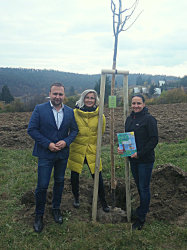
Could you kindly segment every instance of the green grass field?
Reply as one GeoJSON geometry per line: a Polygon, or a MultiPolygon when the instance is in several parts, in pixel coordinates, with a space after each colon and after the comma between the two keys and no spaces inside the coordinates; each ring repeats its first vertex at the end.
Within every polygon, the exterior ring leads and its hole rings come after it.
{"type": "MultiPolygon", "coordinates": [[[[19,249],[23,250],[44,249],[79,249],[83,250],[94,249],[103,250],[105,249],[110,250],[119,249],[136,250],[140,249],[144,250],[161,249],[176,249],[180,250],[187,249],[187,228],[171,225],[166,221],[161,222],[157,221],[151,224],[147,224],[143,231],[133,231],[129,230],[130,227],[126,224],[111,224],[89,223],[78,221],[73,222],[67,219],[71,215],[67,213],[63,225],[52,224],[47,226],[46,231],[39,234],[35,233],[30,226],[17,219],[16,215],[18,211],[22,210],[23,206],[20,202],[22,195],[27,191],[35,188],[37,180],[37,159],[31,156],[32,150],[11,150],[0,148],[0,249],[19,249]]],[[[182,141],[177,144],[168,144],[164,143],[158,145],[155,151],[156,155],[156,160],[155,165],[160,164],[170,163],[179,167],[187,171],[187,141],[182,141]]],[[[110,147],[105,145],[102,149],[102,161],[104,166],[103,175],[103,179],[110,179],[110,147]]],[[[117,145],[115,148],[115,157],[116,177],[124,177],[124,160],[117,153],[117,145]]],[[[88,174],[88,178],[90,178],[89,172],[84,171],[84,175],[88,174]]],[[[70,174],[68,169],[66,175],[70,174]]]]}

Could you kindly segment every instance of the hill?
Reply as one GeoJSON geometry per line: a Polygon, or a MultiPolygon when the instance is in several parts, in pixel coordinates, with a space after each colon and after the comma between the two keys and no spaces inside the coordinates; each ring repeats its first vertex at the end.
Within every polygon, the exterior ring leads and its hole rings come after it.
{"type": "MultiPolygon", "coordinates": [[[[14,97],[25,96],[25,95],[32,96],[43,93],[44,94],[48,94],[50,86],[53,82],[61,82],[66,86],[66,93],[72,85],[76,91],[79,93],[86,89],[90,88],[94,88],[95,84],[100,78],[100,74],[90,75],[72,73],[53,70],[28,69],[22,68],[0,68],[0,93],[3,86],[6,85],[9,87],[11,93],[14,97]]],[[[156,84],[160,80],[166,79],[167,80],[176,81],[181,79],[173,76],[157,75],[153,76],[151,75],[141,74],[141,76],[146,81],[150,77],[156,84]]],[[[137,78],[140,74],[129,74],[128,80],[130,85],[135,85],[137,78]]],[[[117,75],[116,78],[117,86],[122,86],[123,82],[123,77],[117,75]]]]}

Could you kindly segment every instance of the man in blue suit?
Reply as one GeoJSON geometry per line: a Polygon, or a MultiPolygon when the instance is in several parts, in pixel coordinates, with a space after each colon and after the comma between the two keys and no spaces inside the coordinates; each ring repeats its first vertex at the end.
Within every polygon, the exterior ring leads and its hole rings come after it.
{"type": "Polygon", "coordinates": [[[36,206],[35,213],[36,215],[34,223],[34,230],[38,232],[42,231],[43,225],[43,218],[45,207],[47,191],[53,167],[54,167],[54,184],[53,188],[52,211],[53,217],[56,223],[63,224],[63,219],[60,210],[60,206],[64,185],[64,178],[67,162],[69,155],[69,146],[74,140],[78,132],[78,128],[75,119],[73,109],[72,109],[62,103],[65,97],[65,89],[62,83],[53,83],[49,93],[50,101],[36,106],[30,119],[27,133],[34,139],[35,143],[32,155],[38,157],[38,181],[35,193],[35,198],[36,206]]]}

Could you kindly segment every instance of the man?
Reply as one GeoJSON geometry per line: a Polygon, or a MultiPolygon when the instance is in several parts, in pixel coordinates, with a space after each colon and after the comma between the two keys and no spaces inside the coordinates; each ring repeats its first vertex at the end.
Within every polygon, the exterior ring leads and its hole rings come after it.
{"type": "Polygon", "coordinates": [[[69,146],[74,140],[78,132],[78,128],[74,117],[74,113],[72,109],[65,105],[63,103],[65,96],[65,89],[62,83],[53,83],[49,93],[50,101],[36,106],[30,119],[27,132],[35,141],[33,152],[33,156],[38,157],[38,181],[35,193],[35,198],[36,206],[35,213],[36,215],[34,223],[34,230],[37,232],[41,232],[43,227],[43,218],[45,207],[47,190],[51,175],[52,169],[54,166],[54,184],[53,188],[52,211],[53,217],[56,223],[63,224],[63,219],[60,210],[60,206],[64,185],[64,178],[67,162],[69,155],[69,146]]]}

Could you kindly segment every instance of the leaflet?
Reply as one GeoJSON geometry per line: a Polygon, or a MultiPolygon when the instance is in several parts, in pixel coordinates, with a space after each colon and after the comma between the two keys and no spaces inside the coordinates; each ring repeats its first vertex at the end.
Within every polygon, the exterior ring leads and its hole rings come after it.
{"type": "Polygon", "coordinates": [[[137,152],[136,144],[135,139],[134,132],[127,132],[125,133],[119,133],[117,134],[119,146],[120,149],[123,150],[124,153],[120,156],[125,157],[130,156],[136,152],[137,152]]]}

